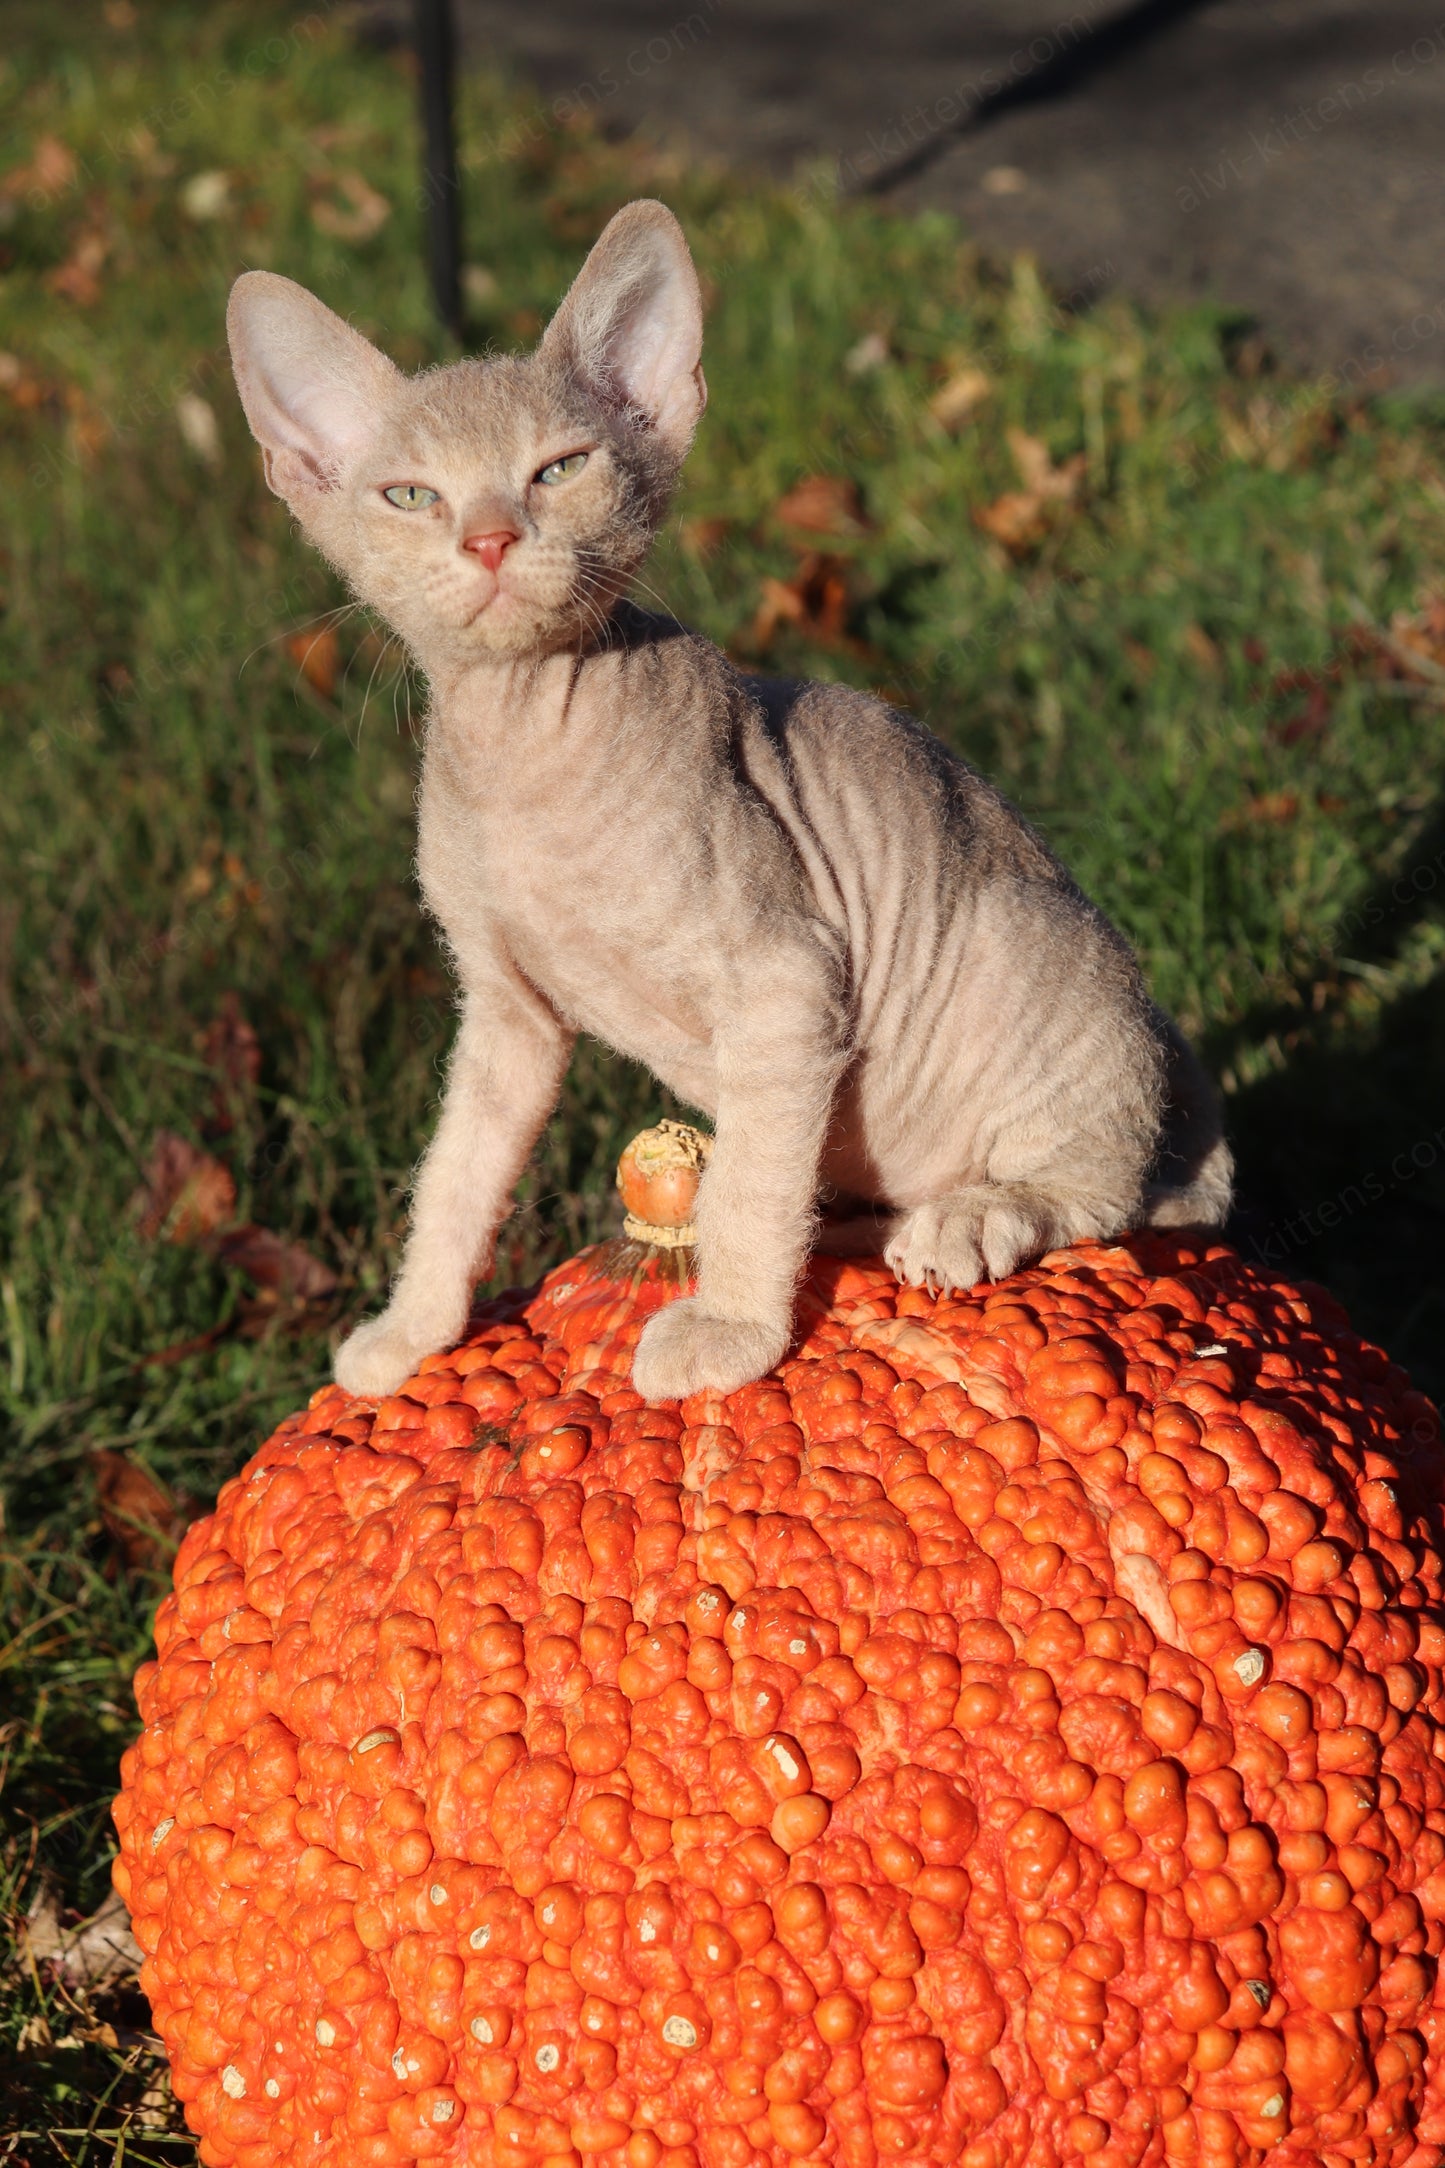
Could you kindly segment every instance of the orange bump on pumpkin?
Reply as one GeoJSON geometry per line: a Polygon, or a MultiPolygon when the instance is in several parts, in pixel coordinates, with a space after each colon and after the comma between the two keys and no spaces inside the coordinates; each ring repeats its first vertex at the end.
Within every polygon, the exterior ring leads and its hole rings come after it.
{"type": "MultiPolygon", "coordinates": [[[[1445,1615],[1436,1415],[1323,1295],[1280,1284],[1218,1244],[1156,1235],[1076,1248],[963,1298],[900,1289],[878,1262],[814,1261],[801,1294],[797,1349],[775,1374],[738,1392],[650,1408],[630,1386],[630,1357],[646,1317],[686,1285],[673,1250],[611,1244],[482,1309],[470,1337],[375,1408],[329,1385],[272,1437],[186,1538],[137,1690],[145,1730],[124,1758],[116,1877],[146,1955],[142,1979],[206,2168],[789,2168],[1438,2168],[1445,2155],[1445,1615]]],[[[640,1223],[686,1228],[700,1164],[633,1148],[623,1194],[640,1223]]]]}

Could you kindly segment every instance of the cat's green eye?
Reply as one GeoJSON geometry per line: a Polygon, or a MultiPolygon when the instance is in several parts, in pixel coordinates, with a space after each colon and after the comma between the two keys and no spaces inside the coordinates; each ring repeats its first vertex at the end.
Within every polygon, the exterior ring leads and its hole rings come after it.
{"type": "Polygon", "coordinates": [[[388,502],[402,509],[426,509],[439,500],[439,493],[423,485],[404,484],[386,487],[383,493],[388,502]]]}
{"type": "Polygon", "coordinates": [[[570,478],[580,472],[587,462],[589,454],[585,452],[576,452],[554,461],[541,469],[535,477],[536,481],[543,484],[554,484],[570,478]]]}

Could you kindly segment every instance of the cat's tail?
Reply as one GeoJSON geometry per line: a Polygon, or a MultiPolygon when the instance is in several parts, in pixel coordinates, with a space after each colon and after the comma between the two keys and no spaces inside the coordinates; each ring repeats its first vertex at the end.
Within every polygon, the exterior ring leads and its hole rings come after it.
{"type": "Polygon", "coordinates": [[[1161,1013],[1158,1020],[1165,1046],[1166,1100],[1161,1140],[1144,1198],[1144,1223],[1157,1228],[1220,1227],[1228,1216],[1233,1192],[1233,1158],[1223,1134],[1218,1102],[1212,1084],[1178,1028],[1161,1013]]]}
{"type": "Polygon", "coordinates": [[[1178,1184],[1163,1180],[1149,1184],[1145,1193],[1145,1221],[1151,1228],[1220,1227],[1227,1219],[1233,1195],[1233,1156],[1221,1135],[1203,1158],[1192,1178],[1178,1184]]]}

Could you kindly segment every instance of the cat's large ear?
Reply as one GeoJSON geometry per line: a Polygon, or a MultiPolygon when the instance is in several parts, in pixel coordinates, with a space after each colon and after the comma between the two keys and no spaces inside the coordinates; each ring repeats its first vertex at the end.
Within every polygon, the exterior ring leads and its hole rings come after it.
{"type": "Polygon", "coordinates": [[[250,271],[236,279],[228,304],[227,325],[234,375],[251,430],[262,448],[267,483],[296,510],[335,487],[350,460],[375,432],[380,411],[403,379],[393,363],[298,283],[270,272],[250,271]]]}
{"type": "Polygon", "coordinates": [[[574,374],[607,403],[641,416],[679,458],[685,453],[707,398],[701,365],[702,309],[698,280],[681,226],[661,202],[641,199],[625,207],[607,225],[544,335],[539,352],[574,374]]]}

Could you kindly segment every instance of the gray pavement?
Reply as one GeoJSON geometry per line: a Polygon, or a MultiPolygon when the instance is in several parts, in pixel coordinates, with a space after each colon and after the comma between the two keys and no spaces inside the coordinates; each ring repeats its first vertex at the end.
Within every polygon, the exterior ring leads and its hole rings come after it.
{"type": "Polygon", "coordinates": [[[667,135],[706,155],[787,178],[824,160],[844,185],[901,205],[943,204],[990,248],[1033,250],[1066,293],[1118,289],[1145,300],[1208,297],[1255,317],[1273,348],[1295,365],[1374,383],[1445,383],[1445,0],[1077,0],[952,0],[663,0],[456,1],[465,52],[501,61],[533,85],[539,104],[587,103],[609,127],[667,135]]]}

